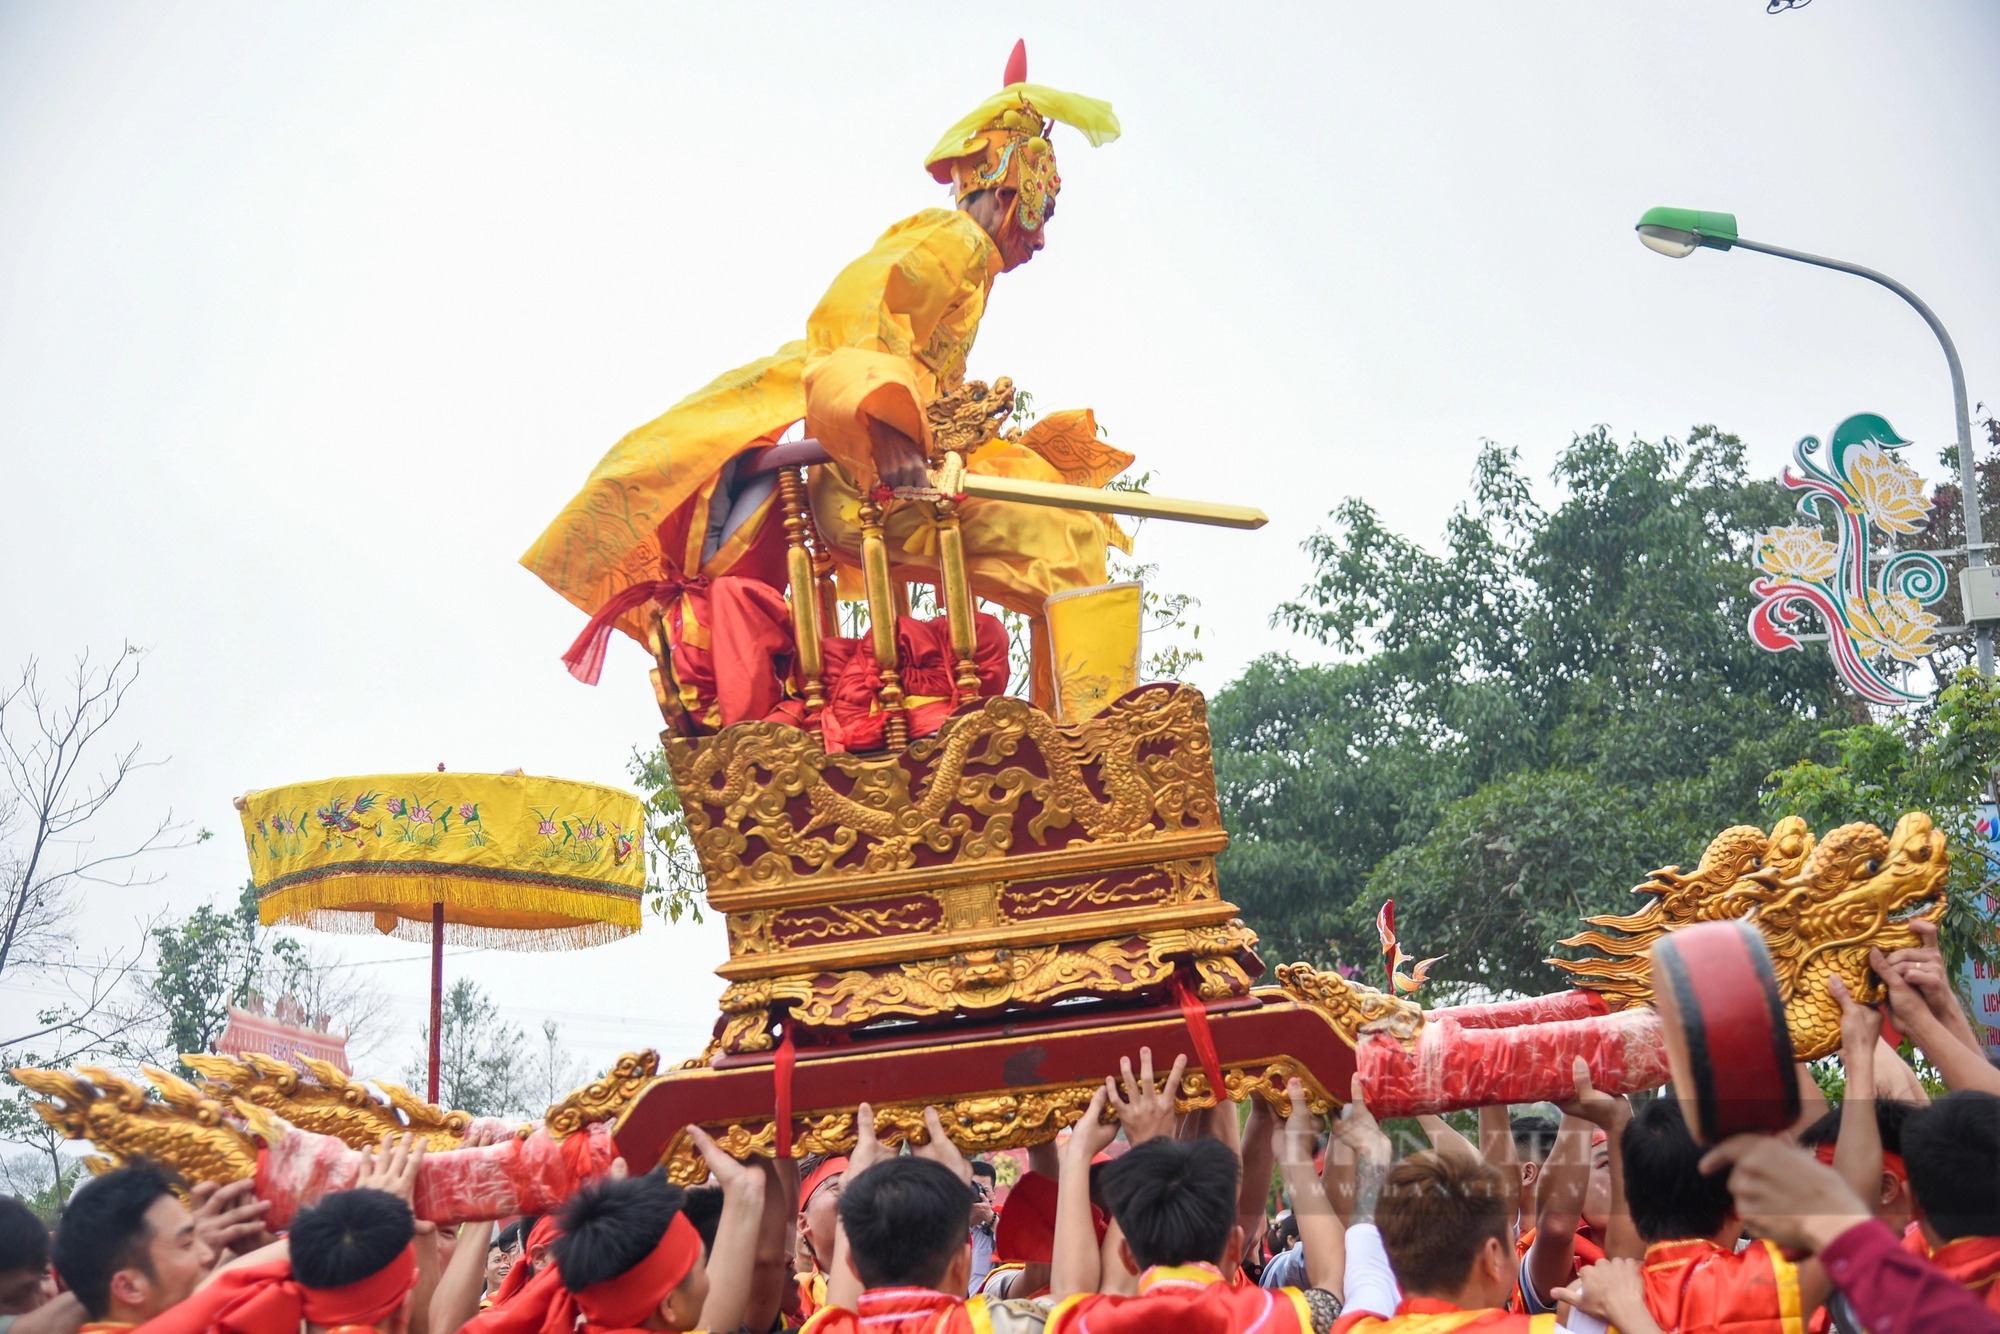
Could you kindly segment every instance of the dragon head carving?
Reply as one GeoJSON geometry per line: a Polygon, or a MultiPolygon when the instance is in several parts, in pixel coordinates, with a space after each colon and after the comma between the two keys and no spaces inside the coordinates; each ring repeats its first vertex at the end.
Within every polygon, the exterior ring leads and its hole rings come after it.
{"type": "Polygon", "coordinates": [[[1663,933],[1699,922],[1744,917],[1757,923],[1765,939],[1786,1005],[1793,1044],[1800,1059],[1817,1059],[1839,1050],[1839,1006],[1827,992],[1827,979],[1837,973],[1862,1003],[1880,1002],[1885,991],[1867,961],[1871,947],[1887,952],[1919,943],[1908,923],[1918,918],[1935,921],[1945,909],[1944,882],[1950,865],[1944,837],[1926,814],[1906,813],[1888,836],[1871,824],[1844,825],[1817,842],[1797,816],[1780,821],[1768,837],[1751,826],[1727,829],[1711,843],[1693,875],[1672,866],[1656,872],[1633,890],[1654,899],[1636,914],[1590,916],[1592,928],[1561,943],[1593,952],[1587,958],[1548,960],[1617,1008],[1652,1002],[1650,946],[1663,933]]]}

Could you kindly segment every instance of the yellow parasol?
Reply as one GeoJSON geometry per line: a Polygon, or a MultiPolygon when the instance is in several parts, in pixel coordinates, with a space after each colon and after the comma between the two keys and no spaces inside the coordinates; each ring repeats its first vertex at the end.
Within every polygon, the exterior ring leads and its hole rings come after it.
{"type": "Polygon", "coordinates": [[[582,948],[616,939],[639,930],[644,885],[643,808],[636,794],[594,784],[515,774],[446,773],[439,772],[328,779],[251,792],[237,799],[262,921],[351,933],[372,931],[433,945],[430,1100],[438,1097],[443,943],[525,950],[582,948]]]}

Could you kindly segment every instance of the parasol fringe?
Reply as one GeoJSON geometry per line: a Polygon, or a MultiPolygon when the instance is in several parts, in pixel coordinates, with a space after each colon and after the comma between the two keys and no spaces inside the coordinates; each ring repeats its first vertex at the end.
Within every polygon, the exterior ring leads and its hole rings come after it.
{"type": "Polygon", "coordinates": [[[528,951],[564,950],[606,943],[641,929],[641,901],[637,891],[581,888],[458,873],[448,876],[407,872],[369,873],[365,867],[349,867],[260,891],[259,916],[264,925],[288,924],[347,934],[381,933],[420,943],[430,943],[432,905],[446,904],[445,942],[455,945],[528,951]]]}

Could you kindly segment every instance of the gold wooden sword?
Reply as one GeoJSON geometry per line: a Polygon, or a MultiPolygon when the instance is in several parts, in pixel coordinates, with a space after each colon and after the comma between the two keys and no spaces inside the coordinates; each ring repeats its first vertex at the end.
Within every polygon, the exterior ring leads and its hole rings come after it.
{"type": "MultiPolygon", "coordinates": [[[[1154,518],[1247,530],[1262,528],[1269,520],[1261,509],[1206,501],[1166,497],[1143,493],[963,472],[958,454],[949,454],[933,488],[899,488],[894,494],[901,499],[942,499],[953,495],[1146,518],[1154,518]]],[[[833,461],[815,438],[766,447],[753,457],[749,470],[752,474],[833,461]]]]}

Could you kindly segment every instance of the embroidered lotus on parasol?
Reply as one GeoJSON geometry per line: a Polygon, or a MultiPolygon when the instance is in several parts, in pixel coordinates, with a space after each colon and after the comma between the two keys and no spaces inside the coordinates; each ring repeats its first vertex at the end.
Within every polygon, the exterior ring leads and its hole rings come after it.
{"type": "Polygon", "coordinates": [[[319,781],[253,792],[241,799],[241,817],[262,920],[346,933],[374,931],[428,944],[435,907],[443,910],[444,938],[452,944],[520,950],[563,949],[600,944],[635,932],[639,927],[645,867],[636,845],[643,818],[639,797],[614,788],[551,778],[461,773],[423,773],[319,781]]]}
{"type": "Polygon", "coordinates": [[[373,931],[433,946],[429,1098],[438,1099],[443,943],[522,950],[582,949],[638,931],[644,886],[643,811],[639,797],[617,789],[553,778],[440,772],[324,780],[253,792],[237,799],[262,922],[349,933],[373,931]]]}
{"type": "Polygon", "coordinates": [[[1772,652],[1802,647],[1801,626],[1815,612],[1827,627],[1829,648],[1844,682],[1872,704],[1894,705],[1918,702],[1924,697],[1898,684],[1899,668],[1929,656],[1939,619],[1925,609],[1942,598],[1949,584],[1941,561],[1930,551],[1908,551],[1889,555],[1871,575],[1870,525],[1891,536],[1921,531],[1930,507],[1922,479],[1887,450],[1907,443],[1880,416],[1859,413],[1839,423],[1826,450],[1815,436],[1800,439],[1793,453],[1798,472],[1788,468],[1782,479],[1787,488],[1804,491],[1798,507],[1809,519],[1834,521],[1835,540],[1829,541],[1818,526],[1777,527],[1757,534],[1752,561],[1765,575],[1751,584],[1760,601],[1749,617],[1749,630],[1756,644],[1772,652]]]}

